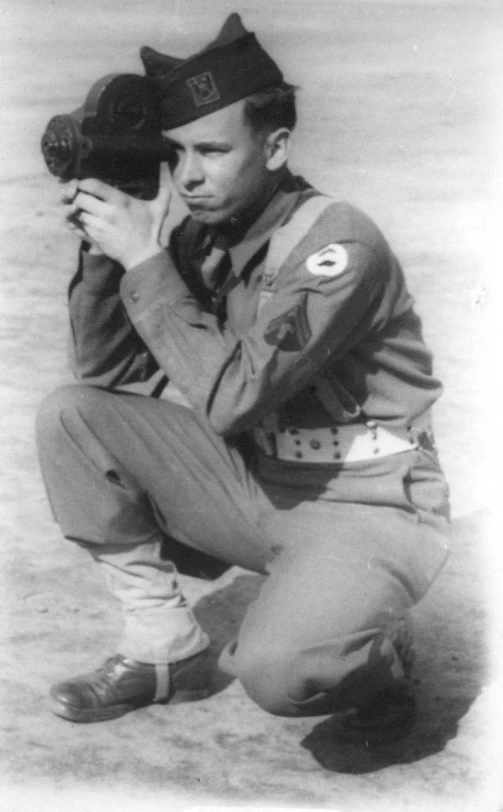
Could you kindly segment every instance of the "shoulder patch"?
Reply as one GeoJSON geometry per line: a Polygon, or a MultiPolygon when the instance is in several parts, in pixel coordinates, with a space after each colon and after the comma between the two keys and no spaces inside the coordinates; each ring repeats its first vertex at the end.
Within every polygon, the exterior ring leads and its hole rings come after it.
{"type": "Polygon", "coordinates": [[[340,244],[330,244],[310,256],[306,261],[306,266],[308,271],[314,275],[332,277],[338,276],[344,272],[348,265],[348,254],[346,248],[340,244]]]}

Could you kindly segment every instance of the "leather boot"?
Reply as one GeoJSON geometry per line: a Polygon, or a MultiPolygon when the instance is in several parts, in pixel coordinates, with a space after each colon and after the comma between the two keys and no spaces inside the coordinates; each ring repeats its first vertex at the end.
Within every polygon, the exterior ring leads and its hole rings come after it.
{"type": "Polygon", "coordinates": [[[55,685],[50,692],[51,710],[57,715],[74,722],[97,722],[119,717],[134,709],[154,703],[178,702],[199,700],[209,696],[209,673],[206,662],[209,651],[205,650],[189,658],[176,663],[156,665],[136,661],[119,654],[109,657],[96,671],[80,675],[55,685]]]}

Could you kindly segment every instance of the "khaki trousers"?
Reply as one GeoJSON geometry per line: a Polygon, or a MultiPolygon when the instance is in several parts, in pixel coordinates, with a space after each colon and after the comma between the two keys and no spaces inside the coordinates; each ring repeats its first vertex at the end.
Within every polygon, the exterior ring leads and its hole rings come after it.
{"type": "Polygon", "coordinates": [[[113,590],[122,602],[127,620],[120,651],[145,662],[174,662],[206,648],[209,639],[196,621],[178,586],[176,568],[166,556],[171,540],[267,576],[259,596],[247,613],[237,640],[229,642],[220,659],[220,667],[239,678],[250,697],[269,712],[285,715],[318,715],[361,704],[374,693],[404,676],[391,633],[397,619],[423,596],[446,560],[449,529],[446,484],[433,451],[414,450],[373,461],[340,466],[273,461],[257,452],[248,438],[225,439],[213,434],[200,414],[177,404],[80,385],[61,388],[43,402],[38,415],[37,430],[41,466],[52,509],[65,537],[87,548],[107,573],[113,590]]]}

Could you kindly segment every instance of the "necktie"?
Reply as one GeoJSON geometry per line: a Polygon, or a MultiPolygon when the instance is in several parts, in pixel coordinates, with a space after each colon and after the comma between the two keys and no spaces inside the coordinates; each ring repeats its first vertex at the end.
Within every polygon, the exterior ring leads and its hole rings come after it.
{"type": "Polygon", "coordinates": [[[219,235],[216,239],[201,265],[201,273],[204,284],[209,290],[214,291],[225,281],[231,269],[231,262],[230,257],[225,239],[219,235]]]}

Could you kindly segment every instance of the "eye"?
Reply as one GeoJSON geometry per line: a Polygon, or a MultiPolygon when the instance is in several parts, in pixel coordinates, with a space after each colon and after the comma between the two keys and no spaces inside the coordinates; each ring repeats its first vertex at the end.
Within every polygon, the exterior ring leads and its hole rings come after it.
{"type": "Polygon", "coordinates": [[[229,149],[226,147],[218,145],[209,144],[200,148],[200,153],[205,156],[219,156],[228,153],[229,149]]]}

